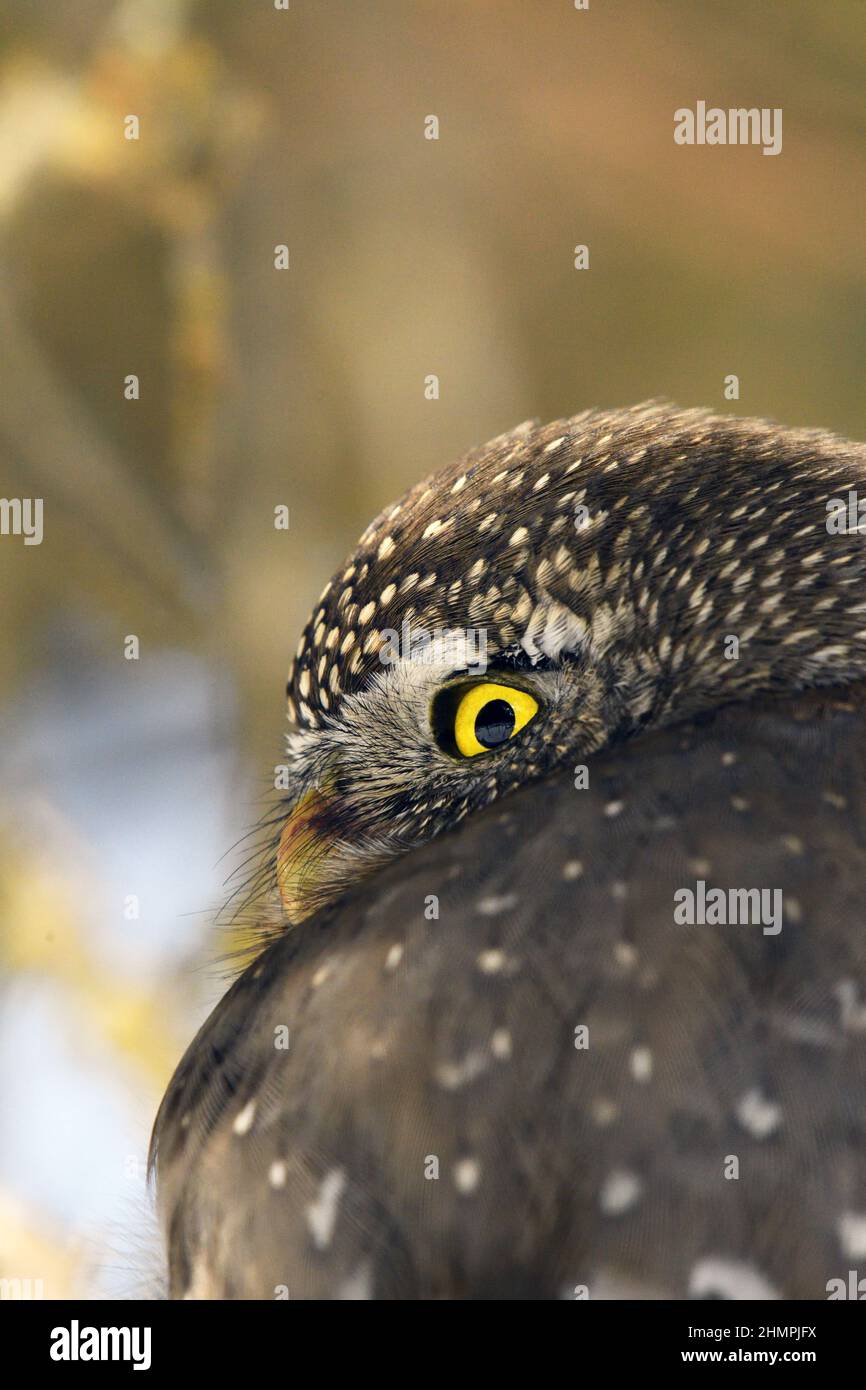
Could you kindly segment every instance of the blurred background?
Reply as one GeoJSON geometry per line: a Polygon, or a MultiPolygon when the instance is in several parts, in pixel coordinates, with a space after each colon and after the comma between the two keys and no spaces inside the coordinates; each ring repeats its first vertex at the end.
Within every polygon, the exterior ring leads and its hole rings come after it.
{"type": "Polygon", "coordinates": [[[281,750],[286,669],[308,610],[368,519],[423,474],[532,415],[546,419],[655,396],[864,436],[864,6],[860,0],[730,0],[724,6],[687,0],[593,0],[585,13],[563,0],[293,0],[286,11],[265,0],[0,0],[0,496],[45,499],[42,545],[0,535],[0,1278],[41,1280],[45,1296],[147,1296],[160,1265],[144,1171],[150,1124],[174,1063],[227,981],[215,919],[244,850],[232,848],[263,813],[281,750]],[[783,108],[783,153],[674,145],[673,112],[696,104],[783,108]],[[576,245],[589,246],[590,269],[574,269],[576,245]],[[723,396],[728,375],[740,377],[739,402],[723,396]],[[289,508],[289,529],[274,527],[275,507],[289,508]],[[426,399],[424,378],[437,375],[439,399],[426,399]],[[429,115],[439,118],[439,140],[424,138],[429,115]],[[289,269],[274,267],[278,245],[288,247],[289,269]]]}

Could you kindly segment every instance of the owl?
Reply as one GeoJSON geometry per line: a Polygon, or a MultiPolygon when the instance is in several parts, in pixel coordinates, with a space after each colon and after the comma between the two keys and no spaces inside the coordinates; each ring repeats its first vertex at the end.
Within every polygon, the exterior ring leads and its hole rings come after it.
{"type": "Polygon", "coordinates": [[[372,523],[310,614],[289,672],[285,794],[263,864],[262,949],[214,1010],[180,1063],[157,1116],[152,1149],[172,1296],[195,1298],[824,1298],[866,1253],[866,907],[866,751],[866,447],[825,434],[656,404],[517,427],[413,488],[372,523]]]}

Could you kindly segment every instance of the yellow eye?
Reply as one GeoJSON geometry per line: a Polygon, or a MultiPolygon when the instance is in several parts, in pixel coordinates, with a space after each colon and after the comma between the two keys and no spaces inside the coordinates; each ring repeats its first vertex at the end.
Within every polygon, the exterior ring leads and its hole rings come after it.
{"type": "Polygon", "coordinates": [[[464,691],[457,702],[454,713],[453,738],[457,751],[465,757],[472,757],[503,745],[525,726],[539,710],[539,704],[532,696],[519,688],[492,682],[482,682],[464,691]]]}

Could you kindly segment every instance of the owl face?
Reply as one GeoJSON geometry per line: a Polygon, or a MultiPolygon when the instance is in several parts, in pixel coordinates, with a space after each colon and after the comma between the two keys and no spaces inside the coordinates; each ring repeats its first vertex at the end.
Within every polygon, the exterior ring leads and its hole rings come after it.
{"type": "Polygon", "coordinates": [[[614,587],[608,600],[596,542],[610,510],[591,485],[593,455],[605,455],[603,417],[592,416],[545,426],[521,425],[412,489],[368,527],[346,565],[327,585],[303,632],[288,683],[287,815],[278,847],[276,868],[285,914],[294,922],[339,895],[370,870],[456,824],[509,790],[601,745],[638,705],[649,682],[634,668],[628,679],[613,647],[629,605],[614,587]],[[570,575],[578,587],[563,591],[570,575]]]}
{"type": "Polygon", "coordinates": [[[300,921],[379,865],[450,828],[506,792],[604,743],[616,705],[604,676],[587,657],[577,656],[536,663],[520,652],[495,655],[490,664],[478,662],[477,640],[452,631],[447,637],[422,644],[422,650],[396,655],[368,677],[364,688],[343,698],[338,713],[322,716],[318,728],[293,731],[288,737],[289,814],[281,834],[276,870],[284,909],[290,921],[300,921]]]}

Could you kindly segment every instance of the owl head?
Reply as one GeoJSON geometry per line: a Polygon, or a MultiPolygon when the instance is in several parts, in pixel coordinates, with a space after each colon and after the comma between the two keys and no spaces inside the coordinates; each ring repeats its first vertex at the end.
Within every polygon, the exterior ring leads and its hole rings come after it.
{"type": "MultiPolygon", "coordinates": [[[[851,447],[817,432],[786,432],[767,424],[650,404],[623,411],[592,412],[545,426],[525,423],[411,489],[368,527],[348,561],[326,587],[302,634],[288,682],[287,797],[275,868],[285,915],[294,922],[341,894],[374,867],[458,824],[469,814],[525,782],[581,760],[615,739],[757,689],[822,679],[819,661],[809,676],[810,647],[785,642],[801,615],[785,583],[786,567],[808,559],[809,541],[790,520],[819,510],[851,464],[851,447]],[[739,633],[737,659],[731,662],[724,642],[739,633]]],[[[835,578],[826,565],[810,572],[824,584],[846,583],[837,549],[835,578]]]]}

